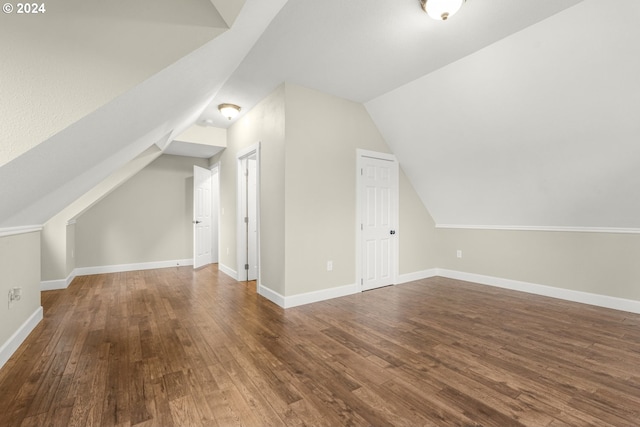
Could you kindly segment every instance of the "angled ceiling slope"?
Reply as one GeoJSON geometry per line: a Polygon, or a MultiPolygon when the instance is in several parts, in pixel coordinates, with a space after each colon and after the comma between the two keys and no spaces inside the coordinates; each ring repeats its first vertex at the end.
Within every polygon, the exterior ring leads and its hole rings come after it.
{"type": "MultiPolygon", "coordinates": [[[[264,2],[260,0],[247,0],[232,28],[94,111],[84,116],[0,167],[0,228],[42,224],[114,171],[156,143],[162,144],[168,138],[192,124],[259,37],[286,0],[264,2]]],[[[37,106],[43,99],[41,94],[30,91],[21,95],[29,98],[29,103],[37,106]]],[[[12,138],[29,137],[28,126],[24,125],[12,138]]],[[[13,51],[16,70],[25,67],[21,56],[13,51]]],[[[62,110],[70,106],[65,100],[57,106],[62,110]]],[[[4,125],[6,108],[2,107],[1,115],[4,125]]],[[[68,59],[62,56],[60,62],[68,59]]]]}
{"type": "Polygon", "coordinates": [[[205,113],[218,127],[228,127],[229,123],[216,110],[217,105],[224,102],[233,102],[247,111],[284,81],[297,84],[357,102],[365,102],[455,61],[575,4],[581,0],[543,0],[529,1],[495,0],[488,1],[468,0],[456,17],[447,22],[439,22],[428,17],[421,8],[419,0],[321,0],[298,0],[288,2],[217,95],[205,113]]]}
{"type": "MultiPolygon", "coordinates": [[[[0,115],[3,124],[0,128],[0,166],[16,157],[90,113],[227,30],[237,12],[226,5],[229,0],[216,0],[223,8],[224,13],[219,12],[209,0],[116,0],[104,1],[64,0],[44,4],[46,11],[36,14],[3,13],[0,17],[0,115]]],[[[235,1],[240,7],[244,1],[235,1]]]]}
{"type": "MultiPolygon", "coordinates": [[[[477,52],[366,103],[366,107],[395,153],[422,200],[440,226],[628,232],[640,232],[640,167],[640,121],[637,116],[640,103],[640,56],[638,52],[640,36],[640,2],[629,0],[616,2],[616,14],[611,14],[607,3],[594,0],[586,0],[578,4],[477,52]]],[[[479,7],[487,2],[472,2],[479,7]]]]}

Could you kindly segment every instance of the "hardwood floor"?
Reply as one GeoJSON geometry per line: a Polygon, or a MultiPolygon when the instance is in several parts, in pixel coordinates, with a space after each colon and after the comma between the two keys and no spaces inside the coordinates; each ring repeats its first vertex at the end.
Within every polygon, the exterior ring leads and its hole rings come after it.
{"type": "Polygon", "coordinates": [[[429,279],[300,307],[284,310],[255,293],[255,283],[237,283],[211,266],[194,272],[190,267],[78,277],[67,290],[43,292],[44,319],[0,372],[0,426],[280,426],[404,425],[409,426],[640,426],[640,315],[604,309],[441,278],[429,279]]]}

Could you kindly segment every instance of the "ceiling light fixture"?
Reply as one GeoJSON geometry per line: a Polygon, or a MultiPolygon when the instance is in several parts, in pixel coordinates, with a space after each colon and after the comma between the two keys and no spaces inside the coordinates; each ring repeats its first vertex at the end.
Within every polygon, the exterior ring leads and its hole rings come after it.
{"type": "Polygon", "coordinates": [[[420,0],[423,9],[432,19],[445,21],[456,13],[461,7],[466,0],[420,0]]]}
{"type": "Polygon", "coordinates": [[[241,109],[240,107],[234,104],[226,103],[222,103],[224,104],[219,104],[218,108],[220,112],[222,115],[230,120],[237,116],[241,109]]]}

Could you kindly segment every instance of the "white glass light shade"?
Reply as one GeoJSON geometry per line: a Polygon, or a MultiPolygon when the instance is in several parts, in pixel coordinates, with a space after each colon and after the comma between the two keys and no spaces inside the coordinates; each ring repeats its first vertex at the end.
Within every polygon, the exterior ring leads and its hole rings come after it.
{"type": "Polygon", "coordinates": [[[230,120],[236,117],[238,114],[241,108],[238,106],[234,104],[219,104],[218,108],[222,115],[230,120]]]}
{"type": "Polygon", "coordinates": [[[421,0],[422,6],[426,13],[432,18],[436,20],[446,20],[450,17],[454,15],[460,8],[465,0],[421,0]]]}

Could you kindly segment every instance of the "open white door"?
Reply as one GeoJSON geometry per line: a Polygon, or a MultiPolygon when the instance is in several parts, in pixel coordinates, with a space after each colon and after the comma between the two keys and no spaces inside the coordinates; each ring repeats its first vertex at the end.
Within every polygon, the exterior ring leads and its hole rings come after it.
{"type": "Polygon", "coordinates": [[[258,268],[257,226],[257,163],[256,156],[254,155],[247,158],[247,216],[248,220],[247,225],[247,261],[248,267],[247,276],[247,280],[257,280],[258,268]]]}
{"type": "Polygon", "coordinates": [[[245,281],[256,280],[259,287],[259,267],[260,263],[259,246],[259,236],[260,222],[259,205],[260,145],[259,143],[237,153],[238,191],[237,216],[237,245],[238,281],[245,281]]]}
{"type": "Polygon", "coordinates": [[[381,158],[374,157],[375,154],[359,155],[359,196],[360,228],[361,282],[363,291],[394,284],[397,265],[397,242],[398,180],[398,163],[392,156],[380,154],[381,158]]]}
{"type": "Polygon", "coordinates": [[[211,263],[219,263],[219,220],[220,198],[220,167],[218,163],[211,168],[212,198],[212,224],[211,228],[212,230],[211,234],[212,238],[211,240],[212,244],[211,251],[211,263]]]}
{"type": "Polygon", "coordinates": [[[199,268],[212,262],[211,258],[212,242],[212,192],[211,171],[194,165],[194,196],[193,198],[194,206],[193,210],[194,218],[193,222],[194,226],[194,260],[193,264],[194,268],[199,268]]]}

